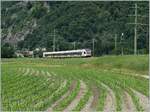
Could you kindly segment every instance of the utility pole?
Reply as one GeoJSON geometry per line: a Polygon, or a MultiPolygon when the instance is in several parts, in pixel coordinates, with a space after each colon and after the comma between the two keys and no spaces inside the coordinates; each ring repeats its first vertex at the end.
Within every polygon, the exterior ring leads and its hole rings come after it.
{"type": "Polygon", "coordinates": [[[92,41],[93,45],[93,55],[94,57],[94,53],[95,47],[94,49],[95,45],[95,39],[93,37],[92,41]]]}
{"type": "Polygon", "coordinates": [[[123,50],[123,42],[124,44],[123,39],[123,34],[124,36],[123,32],[121,35],[121,55],[123,56],[124,55],[123,50]]]}
{"type": "Polygon", "coordinates": [[[117,55],[117,34],[115,34],[115,52],[117,55]]]}
{"type": "Polygon", "coordinates": [[[149,24],[138,23],[138,17],[145,18],[149,18],[146,16],[138,15],[138,11],[137,11],[139,7],[138,8],[137,3],[135,3],[135,7],[130,7],[135,9],[135,11],[134,15],[129,15],[127,16],[135,17],[134,22],[135,23],[127,23],[129,24],[133,24],[134,26],[134,55],[137,55],[137,38],[138,34],[137,33],[137,29],[138,25],[144,25],[144,26],[149,24]]]}
{"type": "Polygon", "coordinates": [[[74,50],[76,49],[76,42],[73,42],[74,50]]]}
{"type": "Polygon", "coordinates": [[[55,33],[55,29],[54,28],[53,40],[53,53],[55,50],[55,35],[56,37],[55,33]]]}
{"type": "Polygon", "coordinates": [[[134,55],[138,54],[137,53],[137,2],[135,5],[135,21],[134,34],[134,55]]]}

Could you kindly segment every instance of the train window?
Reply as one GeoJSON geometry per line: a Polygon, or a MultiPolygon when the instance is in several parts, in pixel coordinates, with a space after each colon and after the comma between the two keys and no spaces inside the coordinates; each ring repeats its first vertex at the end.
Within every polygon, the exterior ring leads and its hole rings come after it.
{"type": "Polygon", "coordinates": [[[86,54],[86,52],[83,53],[86,54]]]}

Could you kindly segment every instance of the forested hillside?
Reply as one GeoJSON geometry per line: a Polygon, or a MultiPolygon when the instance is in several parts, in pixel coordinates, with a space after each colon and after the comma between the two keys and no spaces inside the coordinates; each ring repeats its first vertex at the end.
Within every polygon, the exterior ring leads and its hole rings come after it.
{"type": "MultiPolygon", "coordinates": [[[[104,2],[100,1],[78,2],[49,1],[49,2],[44,1],[42,2],[23,2],[3,1],[1,5],[2,6],[1,10],[2,14],[1,18],[2,20],[1,28],[2,26],[2,46],[5,43],[10,43],[16,47],[16,49],[28,49],[33,50],[38,47],[46,47],[48,51],[53,51],[53,45],[54,31],[55,29],[56,45],[56,50],[63,50],[74,49],[74,41],[77,49],[84,48],[88,48],[92,49],[92,41],[94,38],[95,48],[95,55],[112,54],[116,53],[115,51],[120,55],[122,47],[125,54],[133,54],[134,44],[134,24],[127,24],[130,23],[134,23],[135,2],[107,2],[109,1],[104,2]],[[115,50],[115,47],[115,36],[117,36],[117,46],[115,50]]],[[[143,2],[136,2],[138,7],[137,9],[138,17],[138,23],[142,23],[137,26],[138,41],[137,39],[138,51],[140,53],[148,53],[148,33],[149,29],[147,24],[149,19],[148,11],[149,5],[148,1],[143,2]]]]}

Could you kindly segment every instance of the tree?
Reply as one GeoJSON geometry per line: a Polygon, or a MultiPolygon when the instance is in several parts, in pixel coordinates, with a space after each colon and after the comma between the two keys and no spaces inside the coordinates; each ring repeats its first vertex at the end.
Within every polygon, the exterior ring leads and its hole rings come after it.
{"type": "MultiPolygon", "coordinates": [[[[38,47],[45,47],[48,51],[52,51],[53,49],[53,33],[54,29],[57,29],[56,36],[56,44],[57,50],[66,50],[73,49],[72,43],[76,41],[76,48],[80,49],[83,48],[92,48],[92,41],[93,37],[96,40],[95,45],[95,55],[114,54],[114,50],[115,46],[114,43],[115,35],[117,35],[117,54],[121,54],[121,46],[120,42],[121,38],[121,33],[124,33],[124,43],[123,48],[125,54],[133,54],[133,49],[134,25],[130,25],[126,23],[132,22],[133,17],[128,16],[129,14],[133,15],[135,10],[129,7],[134,7],[135,2],[121,2],[117,1],[117,2],[112,1],[108,2],[102,1],[72,2],[48,1],[49,9],[45,7],[44,2],[40,2],[30,2],[23,4],[27,7],[21,8],[17,7],[6,11],[6,7],[3,6],[8,4],[7,8],[11,7],[8,2],[2,3],[2,43],[5,39],[7,40],[9,36],[7,36],[11,30],[10,30],[12,25],[16,25],[11,29],[17,33],[27,25],[29,21],[36,20],[37,24],[36,28],[31,27],[33,31],[27,35],[22,41],[18,43],[18,49],[26,48],[32,50],[38,47]],[[12,18],[14,14],[17,15],[15,19],[12,18]],[[22,25],[23,22],[26,25],[22,25]]],[[[142,50],[139,52],[144,52],[148,53],[148,49],[149,49],[148,45],[149,43],[148,38],[149,36],[148,27],[142,26],[138,31],[138,50],[142,50]]],[[[148,16],[149,13],[145,11],[148,6],[148,1],[136,2],[140,8],[138,10],[138,14],[148,16]]],[[[138,21],[148,24],[148,17],[138,21]]],[[[20,36],[16,37],[19,41],[20,36]]]]}
{"type": "Polygon", "coordinates": [[[7,43],[3,45],[2,44],[1,51],[1,57],[4,58],[13,58],[15,56],[15,52],[14,47],[7,43]]]}

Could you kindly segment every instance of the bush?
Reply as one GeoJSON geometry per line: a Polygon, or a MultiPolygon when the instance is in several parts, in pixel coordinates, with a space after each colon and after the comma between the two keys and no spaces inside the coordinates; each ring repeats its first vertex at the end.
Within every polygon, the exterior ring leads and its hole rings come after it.
{"type": "Polygon", "coordinates": [[[148,54],[146,50],[147,49],[139,49],[138,52],[138,54],[148,54]]]}
{"type": "Polygon", "coordinates": [[[33,53],[35,58],[36,57],[42,58],[43,56],[43,51],[41,49],[38,51],[35,50],[33,53]]]}
{"type": "Polygon", "coordinates": [[[32,10],[32,15],[33,17],[38,19],[46,14],[46,8],[41,5],[42,4],[37,4],[32,10]]]}
{"type": "Polygon", "coordinates": [[[15,55],[15,50],[13,46],[7,43],[3,45],[2,44],[1,51],[1,57],[4,58],[13,58],[15,55]]]}

